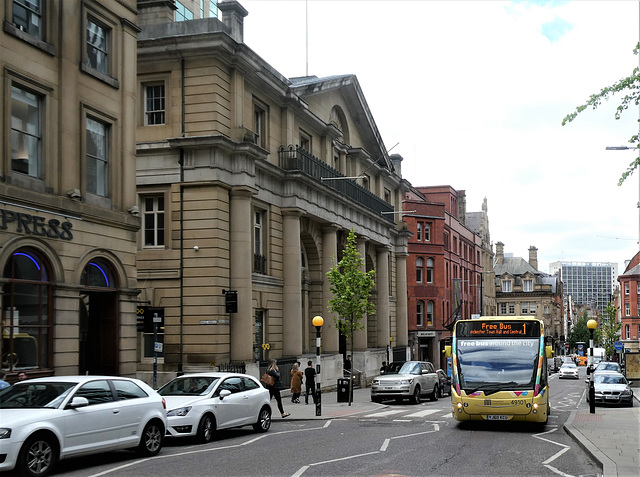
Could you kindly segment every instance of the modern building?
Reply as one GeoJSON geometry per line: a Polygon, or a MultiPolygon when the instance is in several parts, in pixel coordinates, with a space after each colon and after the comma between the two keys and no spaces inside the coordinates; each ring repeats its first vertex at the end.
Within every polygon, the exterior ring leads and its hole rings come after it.
{"type": "Polygon", "coordinates": [[[504,254],[504,244],[500,241],[496,246],[495,267],[494,265],[497,309],[500,316],[530,316],[535,317],[543,321],[545,325],[545,333],[552,345],[556,354],[562,353],[564,346],[563,338],[564,324],[563,287],[557,275],[550,275],[538,270],[537,248],[530,246],[528,261],[520,257],[504,254]]]}
{"type": "Polygon", "coordinates": [[[374,313],[364,319],[365,330],[356,332],[352,363],[365,377],[378,373],[381,362],[395,351],[407,356],[407,298],[406,269],[408,232],[401,221],[402,198],[411,185],[401,177],[401,156],[389,157],[356,76],[285,78],[243,42],[243,21],[248,12],[236,1],[218,2],[219,19],[212,17],[178,21],[173,2],[139,1],[138,69],[137,184],[142,221],[138,247],[139,306],[142,316],[138,362],[141,376],[148,380],[155,359],[159,373],[167,377],[183,371],[239,366],[255,375],[270,357],[285,363],[316,358],[316,331],[310,322],[315,315],[322,315],[322,380],[332,382],[341,374],[347,343],[334,326],[334,317],[328,308],[331,295],[326,274],[339,261],[349,230],[355,231],[366,270],[375,270],[374,313]],[[153,343],[163,342],[161,353],[153,343]]]}
{"type": "Polygon", "coordinates": [[[420,187],[406,193],[403,205],[405,211],[404,220],[412,235],[409,241],[409,255],[407,262],[409,341],[412,359],[427,360],[441,367],[445,366],[442,350],[452,335],[453,324],[460,319],[467,319],[480,314],[483,294],[482,268],[483,244],[482,237],[465,226],[466,200],[465,191],[458,191],[449,186],[420,187]]]}
{"type": "Polygon", "coordinates": [[[136,255],[139,226],[135,179],[136,72],[136,11],[136,0],[6,0],[0,7],[3,28],[0,34],[0,100],[3,112],[0,116],[1,143],[0,198],[1,339],[0,344],[1,365],[12,380],[20,370],[31,376],[81,373],[135,375],[138,361],[135,326],[137,294],[136,255]]]}
{"type": "Polygon", "coordinates": [[[619,297],[621,321],[621,336],[624,352],[640,352],[640,251],[627,263],[623,274],[619,275],[618,280],[620,284],[620,292],[619,297]]]}
{"type": "Polygon", "coordinates": [[[550,274],[558,275],[563,284],[564,296],[572,296],[574,306],[585,307],[590,317],[597,317],[605,310],[608,303],[612,301],[614,291],[617,286],[618,272],[618,264],[610,262],[580,262],[559,261],[550,263],[550,274]]]}

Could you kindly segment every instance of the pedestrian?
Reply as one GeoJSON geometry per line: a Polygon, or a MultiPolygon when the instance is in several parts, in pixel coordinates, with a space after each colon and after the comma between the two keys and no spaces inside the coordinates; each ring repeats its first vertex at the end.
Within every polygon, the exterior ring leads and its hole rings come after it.
{"type": "Polygon", "coordinates": [[[20,372],[18,375],[18,381],[22,381],[27,379],[27,374],[24,372],[20,372]]]}
{"type": "Polygon", "coordinates": [[[5,371],[1,370],[0,371],[0,389],[3,389],[10,386],[8,382],[5,380],[6,378],[7,373],[5,371]]]}
{"type": "Polygon", "coordinates": [[[293,365],[293,366],[290,372],[291,380],[291,384],[290,389],[292,394],[291,398],[291,402],[295,404],[300,404],[300,399],[299,399],[301,392],[303,374],[299,367],[298,363],[293,365]]]}
{"type": "Polygon", "coordinates": [[[351,375],[352,364],[351,361],[351,355],[347,355],[347,357],[344,362],[343,369],[344,367],[344,374],[347,375],[351,375]]]}
{"type": "Polygon", "coordinates": [[[280,378],[280,372],[277,363],[276,359],[271,359],[267,368],[266,373],[273,377],[275,381],[273,385],[268,385],[266,386],[269,391],[270,395],[270,399],[275,397],[277,404],[278,409],[281,413],[281,417],[284,418],[288,417],[291,414],[285,412],[283,407],[281,398],[280,391],[283,387],[280,378]]]}
{"type": "Polygon", "coordinates": [[[305,391],[305,404],[308,405],[309,403],[309,394],[311,393],[313,400],[314,404],[316,404],[316,388],[315,379],[317,375],[316,371],[312,364],[312,360],[308,360],[308,365],[304,372],[306,378],[305,383],[306,390],[305,391]]]}
{"type": "Polygon", "coordinates": [[[382,365],[380,368],[380,374],[383,375],[386,373],[387,363],[388,362],[384,361],[383,360],[382,365]]]}

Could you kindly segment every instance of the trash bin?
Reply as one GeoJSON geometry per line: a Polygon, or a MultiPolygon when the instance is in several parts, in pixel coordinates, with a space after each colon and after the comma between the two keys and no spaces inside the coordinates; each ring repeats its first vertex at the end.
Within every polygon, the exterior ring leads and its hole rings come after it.
{"type": "Polygon", "coordinates": [[[337,378],[337,402],[349,402],[349,378],[337,378]]]}

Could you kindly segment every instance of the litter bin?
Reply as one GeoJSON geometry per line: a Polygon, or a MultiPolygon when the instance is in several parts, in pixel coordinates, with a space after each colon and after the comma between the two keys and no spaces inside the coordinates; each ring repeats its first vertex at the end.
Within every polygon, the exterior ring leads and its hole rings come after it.
{"type": "Polygon", "coordinates": [[[337,402],[349,402],[349,378],[337,378],[337,402]]]}

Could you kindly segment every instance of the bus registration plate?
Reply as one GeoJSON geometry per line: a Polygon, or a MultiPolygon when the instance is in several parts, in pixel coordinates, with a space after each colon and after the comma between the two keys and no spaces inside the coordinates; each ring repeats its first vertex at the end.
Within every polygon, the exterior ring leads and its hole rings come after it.
{"type": "Polygon", "coordinates": [[[488,415],[486,416],[487,420],[509,420],[509,416],[505,415],[488,415]]]}

